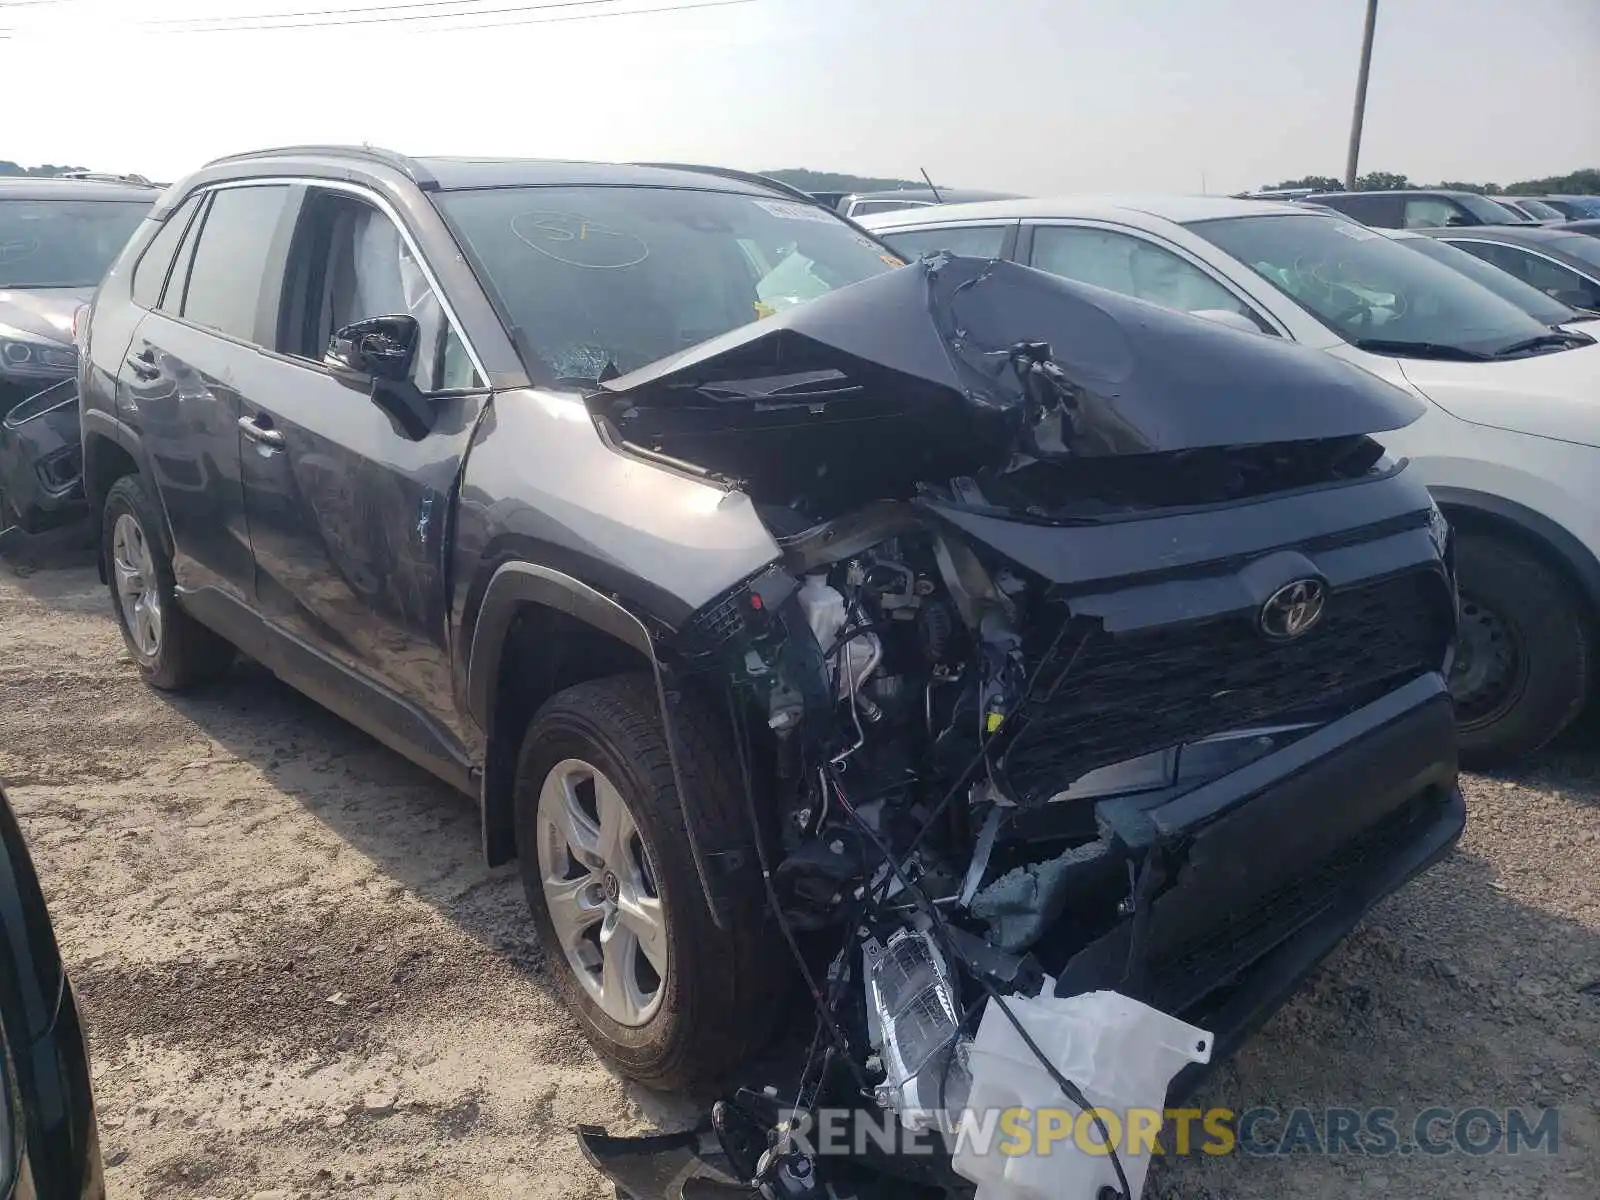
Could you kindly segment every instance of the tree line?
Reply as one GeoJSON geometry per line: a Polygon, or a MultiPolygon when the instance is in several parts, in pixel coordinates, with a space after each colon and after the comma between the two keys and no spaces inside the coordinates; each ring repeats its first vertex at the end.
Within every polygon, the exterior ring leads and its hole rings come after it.
{"type": "MultiPolygon", "coordinates": [[[[1591,168],[1578,170],[1568,174],[1514,182],[1507,184],[1448,181],[1427,185],[1412,183],[1405,174],[1376,171],[1357,177],[1355,188],[1359,191],[1382,191],[1420,189],[1463,191],[1486,195],[1600,195],[1600,169],[1591,168]]],[[[1309,175],[1304,177],[1265,185],[1262,190],[1298,189],[1309,188],[1317,191],[1338,192],[1346,190],[1342,179],[1330,176],[1309,175]]]]}

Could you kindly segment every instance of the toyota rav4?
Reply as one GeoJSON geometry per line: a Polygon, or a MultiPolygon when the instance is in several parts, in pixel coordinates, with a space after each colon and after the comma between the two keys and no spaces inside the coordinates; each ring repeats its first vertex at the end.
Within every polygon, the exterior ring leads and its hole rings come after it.
{"type": "MultiPolygon", "coordinates": [[[[1111,990],[1212,1030],[1220,1057],[1277,1008],[1370,906],[1447,852],[1464,826],[1447,671],[1457,615],[1449,530],[1424,489],[1370,437],[1416,419],[1418,403],[1347,363],[1003,262],[939,255],[907,264],[850,222],[770,180],[703,168],[407,158],[370,149],[304,147],[218,160],[167,192],[96,294],[79,370],[86,495],[99,516],[103,572],[134,663],[154,687],[176,690],[218,675],[239,650],[477,800],[488,862],[516,861],[557,983],[593,1044],[627,1076],[661,1087],[736,1078],[780,1026],[799,1023],[785,997],[810,995],[817,1037],[779,1091],[786,1106],[839,1097],[913,1114],[958,1103],[964,1050],[982,1001],[1111,990]]],[[[727,1173],[748,1183],[765,1165],[719,1107],[727,1173]]],[[[639,1156],[591,1132],[587,1148],[619,1178],[639,1156]]],[[[795,1188],[816,1177],[799,1160],[784,1166],[795,1188]]]]}

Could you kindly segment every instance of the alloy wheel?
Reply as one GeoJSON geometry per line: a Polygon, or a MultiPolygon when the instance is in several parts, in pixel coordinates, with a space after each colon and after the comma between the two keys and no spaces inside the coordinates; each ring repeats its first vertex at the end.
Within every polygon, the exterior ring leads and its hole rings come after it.
{"type": "Polygon", "coordinates": [[[636,823],[619,789],[591,763],[568,758],[551,768],[540,789],[536,821],[539,868],[545,902],[560,948],[581,986],[607,1017],[625,1027],[645,1025],[661,1007],[667,972],[667,927],[657,885],[636,823]]]}
{"type": "Polygon", "coordinates": [[[159,586],[148,541],[137,519],[130,512],[118,515],[113,529],[112,560],[114,583],[125,626],[138,652],[146,658],[154,658],[161,649],[163,615],[159,586]]]}

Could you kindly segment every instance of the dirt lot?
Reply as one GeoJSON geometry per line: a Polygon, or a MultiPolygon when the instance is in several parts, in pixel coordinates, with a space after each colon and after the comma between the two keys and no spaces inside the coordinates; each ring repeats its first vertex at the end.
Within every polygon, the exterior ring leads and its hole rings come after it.
{"type": "MultiPolygon", "coordinates": [[[[18,575],[0,563],[0,773],[31,841],[89,1026],[112,1197],[205,1197],[593,1197],[603,1189],[576,1152],[570,1129],[579,1120],[636,1128],[683,1119],[686,1103],[626,1087],[599,1064],[551,995],[514,874],[482,869],[470,804],[252,666],[204,694],[178,700],[153,694],[135,678],[91,568],[67,563],[18,575]]],[[[1467,780],[1472,823],[1460,853],[1388,904],[1318,975],[1311,988],[1210,1083],[1200,1102],[1231,1107],[1391,1106],[1408,1118],[1427,1106],[1560,1106],[1559,1154],[1194,1159],[1158,1164],[1145,1194],[1166,1197],[1594,1197],[1600,1190],[1600,733],[1593,723],[1521,775],[1467,780]]]]}

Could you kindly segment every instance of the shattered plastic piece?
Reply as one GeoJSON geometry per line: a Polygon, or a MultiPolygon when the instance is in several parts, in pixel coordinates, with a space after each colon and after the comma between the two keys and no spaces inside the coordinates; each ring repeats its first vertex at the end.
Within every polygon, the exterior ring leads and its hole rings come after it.
{"type": "MultiPolygon", "coordinates": [[[[1103,1115],[1133,1195],[1128,1200],[1138,1200],[1150,1164],[1147,1143],[1135,1155],[1128,1136],[1130,1117],[1139,1112],[1163,1113],[1169,1083],[1186,1064],[1210,1061],[1212,1034],[1112,990],[1061,998],[1048,995],[1006,1000],[1010,1011],[1051,1062],[1103,1115]]],[[[1026,1154],[1003,1154],[996,1143],[980,1154],[971,1138],[959,1137],[952,1165],[957,1173],[977,1185],[977,1200],[1073,1200],[1096,1197],[1102,1187],[1119,1188],[1110,1155],[1082,1148],[1101,1142],[1097,1128],[1085,1120],[1085,1141],[1078,1140],[1079,1112],[1030,1050],[1009,1019],[991,1002],[986,1008],[970,1054],[971,1087],[967,1106],[975,1114],[1021,1108],[1032,1116],[1034,1136],[1026,1154]],[[1054,1140],[1040,1153],[1041,1114],[1050,1110],[1064,1114],[1054,1140]]]]}

